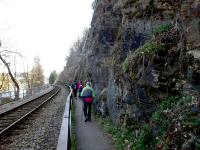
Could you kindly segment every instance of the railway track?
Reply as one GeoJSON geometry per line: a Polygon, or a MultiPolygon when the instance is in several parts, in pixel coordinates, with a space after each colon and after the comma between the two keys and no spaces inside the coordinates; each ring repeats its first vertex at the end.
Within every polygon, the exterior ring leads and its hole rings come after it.
{"type": "Polygon", "coordinates": [[[10,130],[13,129],[25,119],[39,108],[45,103],[50,100],[56,95],[57,95],[60,90],[60,88],[56,86],[55,85],[54,89],[47,93],[22,105],[19,106],[4,113],[0,114],[0,137],[2,137],[8,133],[9,133],[10,130]]]}

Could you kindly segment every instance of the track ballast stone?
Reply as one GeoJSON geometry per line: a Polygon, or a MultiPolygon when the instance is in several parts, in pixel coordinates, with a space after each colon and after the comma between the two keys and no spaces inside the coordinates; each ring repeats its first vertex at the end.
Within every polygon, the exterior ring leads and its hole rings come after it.
{"type": "Polygon", "coordinates": [[[1,150],[6,150],[10,149],[15,150],[43,150],[45,149],[52,150],[56,149],[57,145],[57,141],[59,136],[61,124],[65,106],[67,94],[66,93],[66,89],[62,88],[58,96],[55,97],[38,111],[30,117],[30,119],[25,121],[22,125],[19,126],[19,128],[23,128],[25,125],[25,129],[19,131],[17,131],[19,135],[15,135],[15,130],[9,138],[10,142],[2,145],[0,147],[1,150]]]}

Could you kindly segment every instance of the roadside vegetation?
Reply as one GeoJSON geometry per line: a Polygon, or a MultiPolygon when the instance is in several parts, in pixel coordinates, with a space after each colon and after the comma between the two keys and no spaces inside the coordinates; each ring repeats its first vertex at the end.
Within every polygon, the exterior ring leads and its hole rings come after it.
{"type": "Polygon", "coordinates": [[[143,124],[135,122],[134,126],[129,127],[122,125],[117,125],[113,123],[109,117],[103,118],[96,115],[96,119],[102,127],[105,132],[111,136],[116,145],[116,149],[119,150],[129,149],[133,150],[162,149],[167,149],[171,147],[175,147],[178,149],[180,149],[186,139],[193,139],[195,145],[199,148],[200,144],[196,137],[199,133],[199,126],[200,122],[198,118],[199,113],[196,107],[196,102],[197,102],[195,98],[189,95],[182,95],[180,96],[173,96],[166,99],[161,102],[157,107],[156,111],[152,115],[150,119],[149,123],[143,123],[143,124]],[[179,139],[179,141],[175,140],[179,139]]]}

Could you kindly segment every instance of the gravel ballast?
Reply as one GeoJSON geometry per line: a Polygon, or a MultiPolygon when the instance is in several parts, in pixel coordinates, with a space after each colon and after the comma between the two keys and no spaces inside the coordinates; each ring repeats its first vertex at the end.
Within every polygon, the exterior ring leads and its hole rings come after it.
{"type": "Polygon", "coordinates": [[[11,136],[9,137],[9,141],[4,144],[0,146],[0,149],[5,150],[11,149],[14,150],[45,150],[51,150],[56,149],[57,145],[57,141],[59,136],[60,129],[62,121],[63,114],[65,106],[67,94],[65,89],[61,87],[61,90],[58,96],[54,97],[51,101],[46,104],[30,117],[29,118],[31,119],[24,121],[24,123],[20,125],[19,124],[20,131],[14,131],[13,132],[11,136]],[[14,135],[17,133],[15,132],[19,132],[18,135],[14,135]]]}

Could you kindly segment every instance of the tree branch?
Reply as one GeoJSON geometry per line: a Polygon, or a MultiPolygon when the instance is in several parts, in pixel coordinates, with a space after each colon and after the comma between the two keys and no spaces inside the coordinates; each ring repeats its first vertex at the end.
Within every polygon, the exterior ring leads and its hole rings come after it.
{"type": "Polygon", "coordinates": [[[2,53],[6,53],[4,52],[8,53],[12,53],[17,54],[21,57],[23,57],[21,53],[17,52],[15,52],[7,50],[2,50],[1,52],[0,50],[0,55],[2,53]]]}

